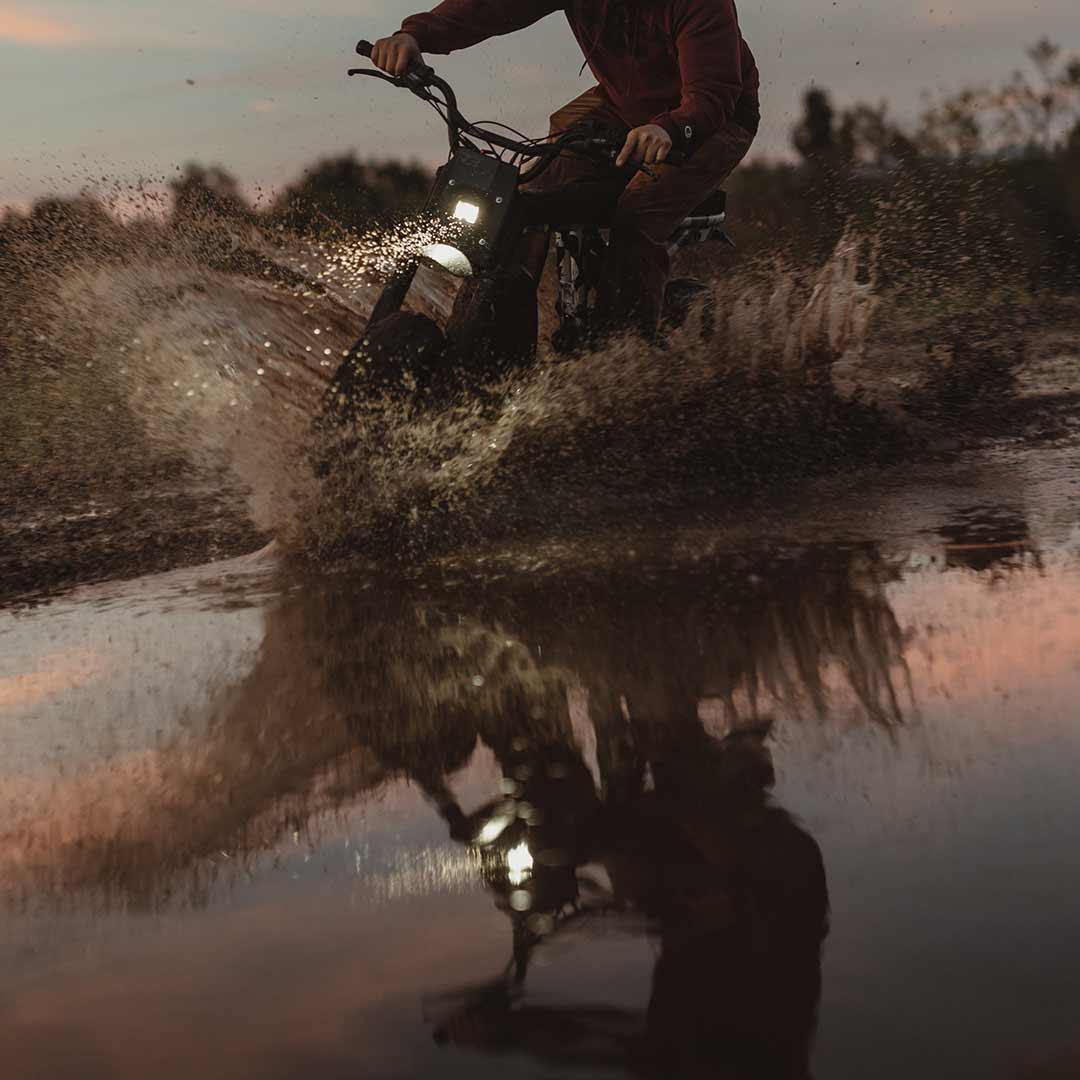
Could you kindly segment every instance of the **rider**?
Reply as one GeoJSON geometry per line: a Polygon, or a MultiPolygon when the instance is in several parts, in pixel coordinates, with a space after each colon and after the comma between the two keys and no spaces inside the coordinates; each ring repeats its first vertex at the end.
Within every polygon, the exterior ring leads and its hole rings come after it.
{"type": "MultiPolygon", "coordinates": [[[[608,284],[610,313],[615,320],[632,318],[650,336],[658,326],[670,262],[666,244],[679,222],[719,187],[748,151],[759,123],[757,66],[739,30],[734,0],[445,0],[431,11],[407,17],[398,32],[374,44],[373,63],[390,74],[401,75],[426,52],[445,54],[530,25],[555,10],[563,9],[597,84],[550,117],[553,136],[586,119],[628,132],[616,165],[643,164],[654,174],[626,170],[616,206],[613,237],[616,256],[608,284]],[[682,167],[660,167],[674,148],[688,157],[682,167]]],[[[596,171],[585,159],[562,157],[538,181],[548,188],[596,171]]],[[[535,288],[547,249],[546,235],[541,235],[526,253],[522,265],[535,288]]]]}

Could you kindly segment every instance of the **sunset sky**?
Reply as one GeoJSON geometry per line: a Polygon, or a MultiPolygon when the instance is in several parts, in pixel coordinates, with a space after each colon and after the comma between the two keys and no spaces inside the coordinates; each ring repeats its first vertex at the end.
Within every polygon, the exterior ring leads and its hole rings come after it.
{"type": "MultiPolygon", "coordinates": [[[[356,39],[392,32],[418,0],[187,0],[0,0],[0,92],[3,96],[4,136],[0,160],[0,201],[21,203],[47,192],[66,192],[99,180],[165,176],[186,160],[223,163],[251,190],[281,185],[317,156],[355,149],[363,156],[438,159],[444,139],[437,118],[410,96],[368,82],[349,84],[344,77],[356,39]]],[[[917,113],[924,90],[940,91],[1006,75],[1023,61],[1023,48],[1042,35],[1080,49],[1080,6],[1073,0],[747,0],[740,5],[740,21],[762,69],[764,122],[757,150],[773,155],[784,153],[801,91],[812,81],[831,89],[839,102],[887,97],[901,117],[917,113]]],[[[473,119],[498,119],[540,134],[552,109],[590,84],[576,75],[582,58],[559,14],[519,34],[435,62],[458,88],[464,109],[473,119]]]]}

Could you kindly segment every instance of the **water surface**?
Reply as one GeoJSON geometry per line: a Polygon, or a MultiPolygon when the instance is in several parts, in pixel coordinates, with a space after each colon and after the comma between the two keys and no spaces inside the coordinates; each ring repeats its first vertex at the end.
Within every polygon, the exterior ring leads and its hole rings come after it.
{"type": "Polygon", "coordinates": [[[35,610],[0,614],[0,883],[6,907],[0,974],[0,1056],[10,1077],[742,1077],[1072,1076],[1080,1072],[1080,921],[1077,917],[1080,753],[1080,558],[1074,453],[1008,457],[886,482],[872,495],[825,486],[810,500],[735,524],[713,521],[530,542],[449,559],[405,581],[369,575],[297,580],[242,562],[84,591],[35,610]]]}

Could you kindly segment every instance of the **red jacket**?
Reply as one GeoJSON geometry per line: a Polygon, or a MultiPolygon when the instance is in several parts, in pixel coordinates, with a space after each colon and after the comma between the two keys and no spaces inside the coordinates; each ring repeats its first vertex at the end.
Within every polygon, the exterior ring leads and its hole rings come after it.
{"type": "Polygon", "coordinates": [[[747,112],[756,117],[759,79],[756,63],[740,32],[734,0],[444,0],[430,12],[409,16],[400,29],[416,39],[422,52],[445,54],[524,27],[557,10],[564,10],[593,74],[623,120],[631,127],[653,122],[665,128],[678,145],[708,136],[733,119],[741,99],[740,117],[747,112]]]}

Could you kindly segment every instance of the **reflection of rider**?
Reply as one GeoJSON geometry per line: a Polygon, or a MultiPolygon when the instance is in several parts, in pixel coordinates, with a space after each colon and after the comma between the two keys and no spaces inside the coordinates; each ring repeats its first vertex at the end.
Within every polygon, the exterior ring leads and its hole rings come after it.
{"type": "MultiPolygon", "coordinates": [[[[401,73],[425,51],[446,54],[528,26],[556,10],[564,10],[598,84],[551,116],[552,135],[584,120],[629,132],[618,161],[659,165],[673,148],[692,155],[682,168],[660,167],[653,177],[640,173],[624,179],[608,198],[617,199],[614,272],[608,284],[614,318],[634,317],[646,332],[656,331],[669,264],[666,243],[678,223],[718,187],[746,153],[758,127],[758,73],[753,56],[742,37],[733,0],[658,0],[643,5],[621,0],[597,3],[568,3],[557,0],[445,0],[432,11],[407,17],[399,33],[376,44],[372,60],[388,72],[401,73]]],[[[586,178],[595,172],[585,161],[564,158],[544,178],[545,186],[586,178]]],[[[547,245],[543,236],[523,260],[534,287],[547,245]]]]}
{"type": "Polygon", "coordinates": [[[516,1048],[550,1061],[620,1064],[644,1075],[806,1077],[820,991],[820,948],[827,929],[827,891],[821,854],[814,840],[766,796],[774,775],[762,728],[714,739],[698,725],[667,726],[651,723],[633,733],[639,762],[627,766],[635,778],[604,785],[619,798],[599,804],[589,775],[574,745],[537,747],[520,738],[515,754],[504,762],[504,790],[516,794],[517,802],[495,802],[471,817],[465,835],[484,850],[486,837],[502,856],[486,861],[486,878],[515,922],[515,973],[520,984],[530,951],[564,922],[592,911],[637,912],[656,930],[660,947],[647,1014],[642,1019],[616,1010],[539,1008],[512,1004],[508,984],[490,983],[440,1026],[436,1038],[493,1050],[516,1048]],[[614,888],[603,904],[581,897],[585,880],[577,872],[586,861],[604,865],[614,888]],[[493,837],[489,824],[524,802],[537,825],[515,823],[511,832],[493,837]],[[641,783],[640,761],[646,761],[654,782],[650,791],[641,783]],[[529,869],[522,884],[522,860],[512,854],[525,851],[529,869]]]}
{"type": "Polygon", "coordinates": [[[770,804],[765,789],[772,781],[771,763],[758,732],[715,741],[703,735],[691,745],[663,747],[652,764],[656,790],[644,796],[620,823],[621,847],[628,853],[618,875],[637,906],[658,922],[661,946],[648,1013],[646,1055],[653,1071],[662,1075],[746,1075],[756,1077],[801,1077],[809,1075],[809,1058],[820,991],[820,948],[827,929],[827,895],[824,867],[816,842],[782,809],[770,804]]]}

